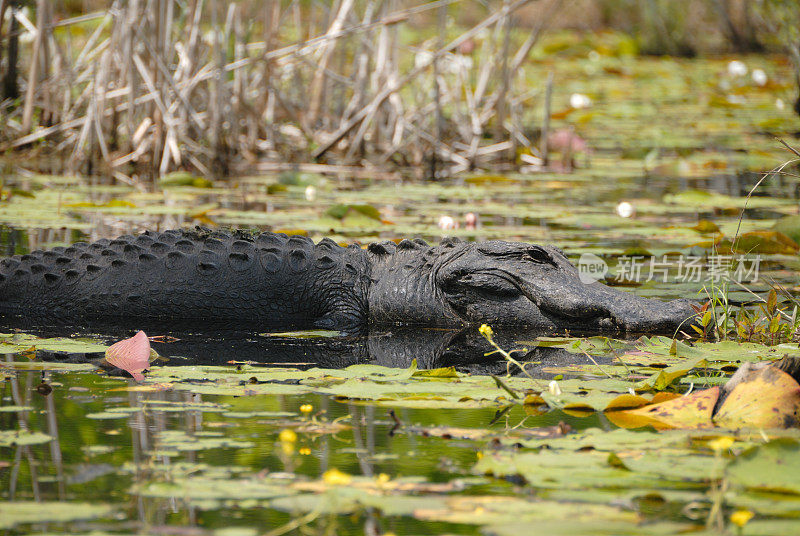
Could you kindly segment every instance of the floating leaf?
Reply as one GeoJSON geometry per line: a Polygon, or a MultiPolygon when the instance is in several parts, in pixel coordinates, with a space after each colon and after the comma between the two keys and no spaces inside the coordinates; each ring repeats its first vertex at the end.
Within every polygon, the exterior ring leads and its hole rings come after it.
{"type": "Polygon", "coordinates": [[[719,387],[714,387],[675,399],[623,412],[628,421],[639,426],[652,425],[657,428],[694,428],[711,426],[713,411],[720,392],[719,387]]]}
{"type": "Polygon", "coordinates": [[[28,352],[33,349],[67,353],[98,353],[105,352],[108,346],[93,341],[77,338],[47,338],[43,339],[26,333],[18,333],[14,334],[0,334],[0,353],[11,353],[28,352]]]}
{"type": "Polygon", "coordinates": [[[92,503],[46,501],[42,502],[26,501],[1,501],[0,506],[0,528],[8,529],[20,524],[41,523],[62,523],[71,521],[104,517],[112,514],[112,507],[104,504],[92,503]]]}
{"type": "Polygon", "coordinates": [[[724,401],[714,418],[714,422],[720,426],[734,428],[748,427],[771,428],[789,428],[797,426],[800,421],[800,386],[795,379],[775,366],[765,366],[754,370],[736,385],[724,401]]]}
{"type": "Polygon", "coordinates": [[[690,228],[702,234],[712,234],[720,232],[720,228],[715,223],[708,220],[701,220],[694,226],[690,228]]]}
{"type": "Polygon", "coordinates": [[[327,210],[325,214],[336,219],[342,220],[351,213],[359,214],[368,218],[379,221],[381,220],[380,212],[374,207],[370,205],[334,205],[327,210]]]}
{"type": "Polygon", "coordinates": [[[434,378],[458,378],[459,374],[454,367],[430,369],[418,370],[413,373],[413,377],[434,378]]]}
{"type": "Polygon", "coordinates": [[[789,215],[778,219],[771,229],[788,237],[797,244],[800,244],[800,215],[789,215]]]}
{"type": "Polygon", "coordinates": [[[0,431],[0,447],[19,446],[33,445],[37,444],[46,443],[52,440],[54,438],[43,433],[20,430],[10,430],[8,431],[0,431]]]}
{"type": "Polygon", "coordinates": [[[468,184],[481,185],[504,184],[515,184],[519,183],[519,180],[505,175],[496,175],[486,174],[484,175],[475,175],[469,176],[464,179],[464,182],[468,184]]]}
{"type": "Polygon", "coordinates": [[[800,443],[793,439],[784,438],[773,440],[750,449],[739,456],[728,466],[726,473],[732,484],[755,490],[800,495],[800,443]]]}
{"type": "Polygon", "coordinates": [[[796,242],[786,235],[777,231],[753,231],[740,235],[735,244],[736,251],[743,253],[766,254],[784,254],[791,255],[797,253],[800,248],[796,242]]]}
{"type": "Polygon", "coordinates": [[[184,171],[177,171],[164,175],[159,181],[159,185],[163,188],[189,186],[199,188],[211,188],[214,184],[207,179],[184,171]]]}
{"type": "MultiPolygon", "coordinates": [[[[693,359],[683,359],[681,363],[663,369],[655,373],[649,378],[637,386],[639,388],[648,387],[660,391],[665,389],[669,386],[676,380],[686,375],[695,368],[704,367],[708,365],[708,361],[704,358],[695,358],[693,359]]],[[[670,354],[674,348],[677,353],[677,342],[676,345],[670,349],[670,354]]]]}
{"type": "Polygon", "coordinates": [[[130,373],[136,381],[142,382],[144,378],[142,371],[149,369],[150,363],[151,349],[148,337],[142,330],[132,337],[118,342],[114,344],[106,350],[105,359],[108,363],[130,373]]]}

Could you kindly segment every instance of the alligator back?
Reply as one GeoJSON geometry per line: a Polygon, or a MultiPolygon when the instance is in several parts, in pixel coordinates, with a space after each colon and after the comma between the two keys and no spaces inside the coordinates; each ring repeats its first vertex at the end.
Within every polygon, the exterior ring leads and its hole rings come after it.
{"type": "Polygon", "coordinates": [[[363,321],[368,270],[362,252],[343,248],[328,239],[316,244],[307,238],[268,233],[256,235],[246,232],[215,232],[199,229],[195,231],[175,230],[161,233],[149,231],[137,236],[124,236],[114,240],[101,240],[91,244],[81,243],[4,259],[0,263],[0,313],[69,320],[78,319],[139,318],[170,320],[195,320],[284,325],[334,325],[338,323],[358,323],[363,321]]]}

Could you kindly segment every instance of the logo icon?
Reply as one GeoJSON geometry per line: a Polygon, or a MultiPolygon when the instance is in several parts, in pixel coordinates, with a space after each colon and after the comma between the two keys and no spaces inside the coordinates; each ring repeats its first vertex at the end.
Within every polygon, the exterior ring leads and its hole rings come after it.
{"type": "Polygon", "coordinates": [[[580,280],[585,284],[591,284],[603,278],[608,273],[608,266],[604,260],[598,256],[592,253],[583,253],[580,257],[577,265],[580,280]]]}

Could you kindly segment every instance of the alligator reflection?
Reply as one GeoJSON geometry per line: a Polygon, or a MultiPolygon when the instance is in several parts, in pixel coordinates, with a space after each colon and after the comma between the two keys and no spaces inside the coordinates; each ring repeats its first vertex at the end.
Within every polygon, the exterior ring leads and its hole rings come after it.
{"type": "MultiPolygon", "coordinates": [[[[458,330],[397,328],[390,331],[371,332],[367,334],[317,337],[312,331],[303,337],[231,329],[217,330],[178,328],[165,331],[154,329],[147,330],[148,335],[166,335],[180,340],[169,343],[152,343],[153,348],[173,366],[188,365],[224,365],[233,362],[247,362],[302,367],[341,368],[358,363],[371,363],[389,367],[406,368],[416,359],[418,368],[456,367],[459,371],[485,374],[506,373],[506,362],[496,354],[487,356],[493,349],[474,327],[458,330]]],[[[545,334],[540,331],[515,330],[507,333],[501,329],[495,332],[495,341],[506,350],[519,349],[513,354],[517,360],[531,363],[526,369],[532,373],[553,365],[591,363],[585,355],[571,353],[559,348],[535,346],[528,343],[545,334]]],[[[24,330],[40,336],[62,336],[66,333],[76,333],[98,337],[109,343],[130,336],[131,332],[117,328],[92,326],[92,330],[61,327],[57,329],[28,327],[24,330]]],[[[62,355],[43,355],[44,359],[77,361],[101,357],[97,355],[62,355]]],[[[512,368],[511,373],[520,373],[512,368]]]]}

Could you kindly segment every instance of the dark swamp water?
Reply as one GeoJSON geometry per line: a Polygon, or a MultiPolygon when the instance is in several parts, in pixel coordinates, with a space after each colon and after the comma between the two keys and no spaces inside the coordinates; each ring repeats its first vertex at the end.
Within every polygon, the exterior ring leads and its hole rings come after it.
{"type": "MultiPolygon", "coordinates": [[[[535,526],[542,534],[797,534],[800,483],[772,472],[779,457],[783,474],[800,475],[797,431],[627,429],[603,410],[607,401],[675,362],[660,349],[663,341],[610,341],[559,334],[497,332],[496,341],[504,348],[528,347],[517,359],[530,362],[535,384],[514,369],[506,385],[524,397],[529,390],[551,394],[544,404],[520,404],[486,375],[506,375],[506,363],[483,355],[492,349],[476,331],[391,330],[357,337],[323,333],[280,334],[180,326],[33,325],[25,319],[0,319],[0,532],[9,534],[162,535],[340,534],[525,534],[535,526]],[[148,335],[174,335],[180,342],[152,344],[161,356],[143,383],[93,366],[107,345],[146,327],[148,335]],[[70,338],[72,346],[20,338],[20,334],[70,338]],[[445,369],[440,378],[416,374],[419,369],[445,369]],[[646,350],[650,361],[621,359],[646,350]],[[752,474],[780,484],[771,488],[752,474]],[[591,411],[573,402],[586,398],[591,411]]],[[[716,237],[771,230],[779,219],[798,214],[797,179],[788,175],[768,178],[749,201],[745,197],[760,175],[791,157],[769,133],[782,134],[792,146],[798,120],[775,103],[790,90],[743,83],[730,101],[721,86],[728,60],[641,59],[631,77],[601,75],[585,81],[586,61],[567,61],[558,67],[571,82],[559,87],[555,103],[566,102],[572,92],[591,93],[594,107],[568,116],[593,149],[571,173],[478,173],[435,182],[382,177],[323,176],[307,170],[240,178],[208,187],[167,186],[148,193],[90,178],[31,174],[21,162],[8,166],[0,209],[0,249],[3,255],[129,233],[199,224],[279,230],[348,243],[419,236],[433,242],[448,234],[474,241],[496,238],[557,244],[577,263],[583,255],[597,255],[631,292],[656,298],[703,298],[705,289],[725,285],[710,272],[716,237]],[[702,258],[702,269],[690,277],[680,259],[702,258]],[[670,253],[670,262],[651,275],[649,261],[670,253]],[[643,258],[638,282],[629,264],[632,257],[643,258]],[[466,213],[478,214],[478,228],[466,228],[466,213]],[[712,221],[719,234],[697,224],[712,221]],[[459,228],[442,229],[449,217],[459,228]]],[[[678,392],[720,384],[741,361],[800,352],[794,342],[773,346],[695,345],[715,359],[683,375],[670,389],[678,392]]],[[[758,256],[759,270],[726,287],[734,304],[756,302],[776,283],[798,295],[798,252],[765,249],[758,256]]],[[[780,82],[788,68],[776,59],[746,59],[780,82]]]]}

